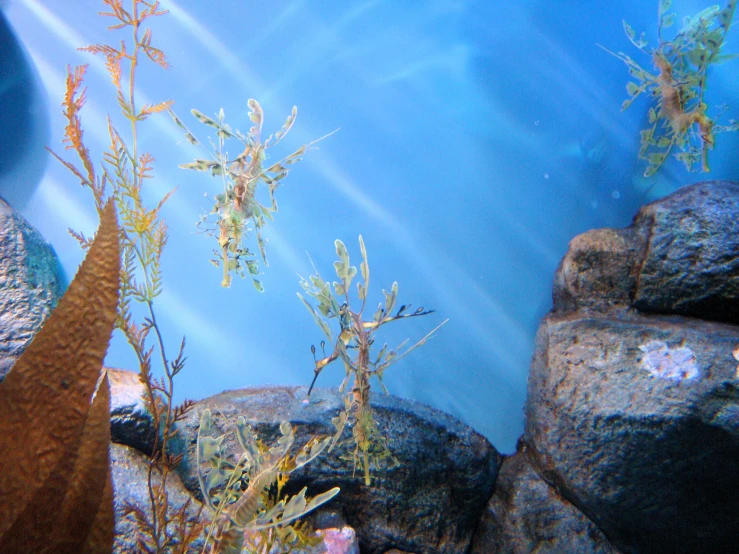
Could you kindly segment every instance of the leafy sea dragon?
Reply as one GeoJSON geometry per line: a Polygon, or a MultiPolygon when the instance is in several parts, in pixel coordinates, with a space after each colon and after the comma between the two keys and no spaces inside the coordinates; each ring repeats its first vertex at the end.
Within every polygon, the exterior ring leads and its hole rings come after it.
{"type": "Polygon", "coordinates": [[[364,470],[365,484],[369,486],[371,482],[369,471],[370,463],[380,466],[389,460],[397,462],[385,445],[386,441],[375,424],[369,396],[371,377],[376,375],[384,392],[388,392],[382,381],[384,370],[417,347],[425,343],[446,321],[435,328],[414,345],[399,354],[407,340],[391,351],[384,345],[375,359],[370,358],[370,350],[374,340],[374,333],[382,326],[392,321],[426,315],[434,312],[422,308],[406,313],[410,306],[402,305],[393,316],[399,286],[394,282],[390,292],[383,291],[385,298],[384,306],[380,303],[371,320],[363,319],[369,280],[369,270],[365,246],[361,235],[359,241],[363,262],[359,265],[364,283],[357,283],[358,297],[363,302],[358,312],[351,311],[349,293],[352,279],[357,275],[357,268],[350,265],[347,249],[342,241],[335,240],[336,252],[340,259],[334,263],[335,271],[341,282],[333,282],[335,294],[331,290],[331,285],[322,280],[318,272],[308,280],[301,278],[301,285],[307,294],[318,301],[318,311],[299,294],[298,295],[330,341],[334,342],[328,319],[338,318],[340,329],[332,354],[315,360],[316,346],[311,347],[315,362],[314,377],[308,391],[309,396],[321,370],[340,357],[345,364],[346,376],[340,387],[341,393],[345,390],[350,376],[354,376],[352,390],[344,396],[345,409],[332,421],[337,430],[333,438],[329,451],[337,444],[347,424],[351,427],[355,445],[353,456],[354,468],[359,464],[364,470]],[[345,296],[345,301],[340,303],[336,296],[345,296]],[[356,355],[349,355],[349,349],[356,350],[356,355]]]}
{"type": "Polygon", "coordinates": [[[632,44],[648,55],[658,72],[653,74],[645,70],[630,57],[621,52],[615,53],[601,46],[605,50],[623,61],[636,81],[627,83],[627,91],[630,96],[621,106],[624,111],[644,91],[656,98],[656,108],[649,108],[648,116],[651,128],[641,131],[641,146],[639,157],[649,162],[644,175],[648,177],[654,174],[664,162],[674,145],[684,151],[675,156],[690,170],[699,160],[702,171],[709,172],[708,151],[715,145],[715,133],[722,131],[733,131],[739,129],[739,122],[731,120],[728,126],[717,126],[706,114],[708,107],[703,101],[708,67],[713,63],[718,63],[737,57],[720,53],[735,12],[737,0],[730,0],[723,10],[713,5],[692,18],[685,18],[682,30],[671,41],[663,40],[662,32],[674,23],[675,13],[668,13],[672,0],[659,0],[659,46],[648,50],[644,32],[638,37],[632,27],[624,21],[624,30],[632,44]],[[694,138],[700,138],[699,144],[694,144],[694,138]],[[697,126],[697,134],[692,130],[697,126]]]}
{"type": "MultiPolygon", "coordinates": [[[[219,249],[214,251],[215,256],[212,263],[223,270],[222,286],[230,287],[232,272],[245,277],[244,269],[249,274],[257,290],[263,291],[262,282],[257,278],[259,272],[257,259],[246,244],[248,224],[252,225],[256,236],[257,244],[263,263],[268,266],[262,231],[267,220],[272,220],[278,209],[275,192],[281,182],[288,174],[292,165],[300,161],[305,153],[316,143],[333,134],[333,132],[304,145],[278,162],[264,166],[268,156],[266,150],[279,143],[292,128],[297,116],[297,107],[293,107],[281,130],[262,141],[262,131],[264,119],[263,109],[255,99],[249,99],[247,103],[252,126],[246,135],[226,123],[222,108],[214,119],[195,109],[190,111],[198,121],[217,130],[218,142],[212,145],[209,159],[196,158],[193,162],[181,164],[180,168],[204,172],[210,170],[211,176],[221,176],[223,192],[215,196],[215,203],[210,213],[203,216],[198,225],[204,232],[217,238],[219,249]],[[233,139],[243,144],[243,151],[233,160],[228,159],[225,142],[233,139]],[[264,204],[255,198],[261,182],[267,187],[269,203],[264,204]],[[208,224],[214,216],[216,227],[212,228],[208,224]]],[[[206,150],[203,145],[172,110],[168,109],[173,121],[184,133],[187,141],[206,150]]]]}
{"type": "Polygon", "coordinates": [[[198,478],[205,502],[215,514],[211,528],[212,543],[209,553],[214,554],[240,554],[244,546],[245,531],[260,531],[275,527],[287,530],[282,534],[293,539],[297,538],[297,534],[289,525],[332,498],[339,492],[338,486],[307,500],[305,495],[307,488],[303,488],[297,495],[284,498],[270,506],[265,506],[264,498],[268,496],[267,490],[279,479],[286,481],[285,476],[315,459],[330,443],[332,437],[316,438],[309,441],[293,459],[288,455],[294,441],[294,434],[291,424],[283,421],[279,428],[282,434],[277,443],[266,452],[243,417],[238,418],[236,436],[245,453],[236,465],[226,462],[224,442],[225,434],[215,438],[206,435],[211,431],[211,411],[206,408],[201,416],[197,442],[197,456],[198,478]],[[216,497],[218,504],[214,503],[211,490],[221,486],[221,491],[216,497]],[[243,478],[248,478],[248,487],[242,493],[240,484],[243,478]],[[210,467],[207,472],[202,471],[203,463],[210,467]]]}

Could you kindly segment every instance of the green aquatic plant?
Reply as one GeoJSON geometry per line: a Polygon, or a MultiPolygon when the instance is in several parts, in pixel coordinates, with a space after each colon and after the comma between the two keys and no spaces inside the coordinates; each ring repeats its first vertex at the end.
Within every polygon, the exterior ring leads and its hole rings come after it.
{"type": "Polygon", "coordinates": [[[635,81],[627,83],[628,99],[622,103],[622,110],[626,109],[644,92],[654,97],[654,106],[649,109],[648,116],[650,127],[641,131],[641,146],[638,157],[648,162],[644,175],[648,178],[659,169],[675,146],[682,151],[674,155],[691,171],[695,165],[705,172],[709,171],[708,150],[714,147],[716,133],[739,130],[739,122],[731,119],[726,126],[720,126],[706,114],[709,108],[704,101],[709,66],[738,57],[721,53],[736,8],[737,0],[729,0],[725,8],[709,7],[693,17],[684,19],[682,28],[670,41],[663,38],[663,31],[674,24],[676,13],[668,13],[672,0],[660,0],[658,11],[658,45],[650,48],[643,32],[638,37],[632,27],[624,21],[624,30],[631,43],[651,58],[657,72],[653,74],[643,68],[629,56],[621,52],[615,53],[603,48],[624,62],[635,81]]]}
{"type": "MultiPolygon", "coordinates": [[[[221,178],[223,191],[214,197],[215,202],[210,212],[202,217],[198,225],[205,233],[217,238],[218,247],[211,262],[222,269],[222,286],[230,287],[233,272],[243,278],[248,273],[258,291],[263,292],[263,285],[257,277],[260,272],[257,258],[247,245],[249,225],[253,227],[262,261],[267,266],[265,242],[262,232],[267,220],[272,220],[278,209],[275,192],[281,181],[289,172],[289,166],[301,160],[306,151],[317,142],[333,133],[304,145],[290,155],[265,168],[267,149],[276,145],[286,136],[295,122],[297,111],[295,105],[280,131],[270,136],[263,142],[261,138],[264,116],[262,108],[256,100],[248,99],[249,117],[253,124],[247,135],[225,123],[222,108],[214,119],[195,109],[190,111],[198,121],[216,130],[217,142],[211,142],[210,160],[197,158],[192,162],[181,164],[180,168],[198,171],[210,171],[211,175],[221,178]],[[240,143],[241,152],[231,160],[225,148],[227,140],[234,140],[240,143]],[[268,203],[263,203],[256,198],[260,183],[266,186],[268,193],[268,203]]],[[[177,126],[185,132],[187,142],[207,150],[176,114],[170,108],[169,112],[177,126]]]]}
{"type": "MultiPolygon", "coordinates": [[[[186,552],[189,544],[200,534],[203,524],[197,520],[188,520],[186,504],[181,510],[173,510],[168,499],[167,484],[169,476],[180,461],[180,457],[169,453],[168,446],[177,433],[176,424],[184,418],[194,403],[186,399],[182,404],[174,404],[174,379],[184,367],[184,337],[175,358],[169,357],[155,314],[155,300],[162,291],[161,255],[167,240],[167,226],[158,213],[173,191],[169,193],[153,208],[147,207],[142,198],[142,188],[151,175],[154,158],[150,153],[141,151],[138,139],[138,126],[150,116],[168,109],[173,102],[165,101],[154,105],[138,104],[135,97],[136,71],[145,57],[165,70],[168,66],[165,53],[152,45],[152,31],[145,28],[146,19],[167,14],[156,1],[131,0],[129,9],[124,8],[122,0],[102,0],[108,10],[99,14],[116,20],[108,29],[112,31],[124,29],[132,33],[132,47],[122,40],[119,49],[105,44],[98,44],[79,49],[105,58],[105,66],[115,87],[123,124],[128,126],[131,139],[128,145],[109,114],[107,122],[110,143],[103,157],[99,172],[84,141],[80,113],[86,101],[86,89],[82,86],[87,65],[68,70],[63,111],[67,123],[64,135],[65,150],[74,150],[81,162],[81,168],[53,152],[54,156],[78,178],[81,185],[91,190],[99,215],[110,197],[114,201],[121,223],[119,234],[120,248],[120,294],[115,324],[133,348],[139,364],[140,379],[145,388],[144,403],[152,417],[154,429],[158,429],[149,461],[147,482],[152,516],[135,505],[128,506],[128,514],[139,526],[139,549],[148,552],[186,552]],[[162,378],[156,379],[152,373],[155,347],[161,361],[162,378]],[[148,339],[153,330],[155,346],[149,346],[148,339]],[[137,309],[143,309],[145,315],[137,320],[137,309]],[[128,80],[124,87],[124,73],[128,80]]],[[[92,242],[81,233],[69,229],[83,248],[88,250],[92,242]]]]}
{"type": "Polygon", "coordinates": [[[253,428],[241,417],[237,418],[235,435],[244,453],[236,460],[226,452],[225,433],[213,438],[212,411],[206,408],[201,415],[196,448],[196,460],[198,480],[204,500],[213,515],[207,541],[213,540],[211,551],[226,554],[239,554],[245,546],[253,553],[291,552],[294,547],[315,546],[318,541],[306,524],[298,520],[311,511],[332,499],[340,491],[337,487],[311,498],[306,498],[306,487],[292,497],[285,496],[283,489],[291,473],[311,462],[324,451],[331,441],[331,437],[312,437],[294,456],[289,455],[295,439],[293,427],[286,421],[280,425],[281,435],[273,446],[268,447],[258,440],[253,428]]]}
{"type": "Polygon", "coordinates": [[[117,222],[113,204],[109,202],[102,209],[100,227],[77,274],[57,306],[0,386],[0,522],[0,552],[67,553],[73,552],[105,554],[112,552],[114,527],[113,492],[109,462],[110,432],[110,392],[106,373],[101,376],[103,362],[115,321],[118,300],[120,259],[117,222]]]}
{"type": "Polygon", "coordinates": [[[340,259],[333,263],[338,280],[331,284],[323,280],[317,272],[308,279],[301,278],[300,284],[306,293],[318,303],[316,309],[298,292],[299,297],[334,348],[331,354],[315,360],[315,346],[311,347],[315,362],[314,377],[308,391],[309,396],[321,370],[340,357],[345,366],[346,376],[340,387],[342,394],[346,389],[349,379],[353,377],[352,387],[344,396],[344,409],[332,422],[337,429],[329,450],[338,443],[346,427],[350,427],[355,447],[351,458],[355,472],[358,465],[363,471],[365,484],[371,485],[370,466],[381,469],[397,463],[376,423],[370,402],[370,377],[376,377],[387,395],[387,390],[382,380],[384,372],[388,367],[428,340],[447,320],[443,322],[412,346],[401,352],[408,341],[404,341],[397,348],[388,350],[386,343],[374,358],[369,353],[375,340],[375,332],[384,325],[393,321],[426,315],[433,312],[422,307],[410,312],[410,305],[401,305],[394,314],[398,291],[397,281],[393,283],[390,292],[383,290],[385,301],[379,304],[371,320],[365,320],[363,315],[366,305],[370,274],[364,242],[360,234],[359,241],[362,259],[360,266],[362,281],[357,283],[357,295],[361,305],[358,311],[352,310],[350,298],[351,283],[357,272],[356,267],[351,266],[348,252],[343,242],[337,239],[334,246],[340,259]],[[338,322],[339,328],[335,340],[330,325],[331,320],[338,322]]]}

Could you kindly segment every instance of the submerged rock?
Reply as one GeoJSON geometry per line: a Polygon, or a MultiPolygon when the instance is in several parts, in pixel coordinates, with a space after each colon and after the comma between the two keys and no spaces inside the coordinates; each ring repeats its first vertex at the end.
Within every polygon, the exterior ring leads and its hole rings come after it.
{"type": "Polygon", "coordinates": [[[626,229],[601,229],[590,231],[574,238],[555,275],[553,296],[555,313],[560,313],[632,308],[651,313],[684,315],[708,320],[739,324],[739,182],[713,181],[700,183],[683,188],[665,198],[647,205],[639,211],[632,226],[626,229]]]}
{"type": "Polygon", "coordinates": [[[639,234],[645,237],[646,247],[635,273],[637,286],[634,292],[633,306],[641,311],[668,314],[677,314],[710,320],[739,324],[739,183],[723,181],[712,181],[683,188],[663,199],[645,206],[635,218],[634,226],[639,234]]]}
{"type": "MultiPolygon", "coordinates": [[[[417,402],[381,394],[373,394],[372,401],[378,424],[399,464],[386,470],[374,470],[372,486],[365,486],[360,470],[355,474],[351,458],[353,443],[339,446],[293,474],[288,485],[288,491],[296,492],[306,485],[313,495],[338,485],[342,490],[329,506],[339,506],[349,525],[356,529],[362,553],[381,554],[392,548],[413,552],[436,553],[459,553],[467,550],[480,516],[492,492],[501,457],[488,440],[448,415],[417,402]]],[[[211,408],[217,434],[228,433],[226,440],[228,452],[241,455],[241,450],[232,433],[237,416],[244,416],[268,445],[276,440],[280,421],[287,420],[295,427],[296,445],[302,445],[313,435],[334,433],[332,421],[344,404],[338,391],[316,388],[307,403],[305,387],[269,387],[229,391],[198,402],[181,428],[181,436],[188,448],[180,469],[185,485],[195,494],[200,494],[195,472],[194,451],[200,415],[205,408],[211,408]]]]}
{"type": "Polygon", "coordinates": [[[32,226],[0,197],[0,383],[61,299],[67,285],[59,260],[54,250],[32,226]]]}
{"type": "Polygon", "coordinates": [[[581,554],[616,554],[617,550],[612,546],[600,529],[556,490],[542,479],[531,464],[525,445],[519,442],[519,450],[515,455],[505,458],[500,470],[494,493],[484,513],[474,539],[470,554],[489,554],[494,553],[525,554],[533,552],[544,554],[574,553],[581,554]]]}
{"type": "Polygon", "coordinates": [[[111,404],[110,408],[111,420],[111,438],[113,442],[132,447],[147,455],[152,453],[156,436],[152,416],[146,408],[143,399],[146,390],[139,378],[139,374],[131,371],[112,368],[106,368],[111,388],[111,404]]]}
{"type": "Polygon", "coordinates": [[[720,551],[736,538],[733,531],[739,524],[739,391],[732,349],[739,344],[739,329],[733,326],[683,318],[633,316],[616,319],[572,316],[546,317],[538,333],[527,398],[525,440],[543,477],[602,528],[613,541],[628,551],[649,552],[654,544],[669,552],[720,551]],[[664,348],[656,364],[652,354],[655,343],[664,348]]]}
{"type": "MultiPolygon", "coordinates": [[[[152,510],[148,487],[148,459],[145,455],[133,448],[113,443],[110,450],[112,475],[114,491],[115,528],[114,553],[119,554],[143,551],[139,543],[141,532],[140,526],[133,516],[128,514],[130,507],[134,507],[141,511],[151,521],[152,510]]],[[[169,506],[169,513],[173,514],[187,505],[186,509],[187,521],[191,522],[195,521],[202,504],[191,496],[176,473],[168,475],[166,487],[169,506]]],[[[189,552],[201,552],[203,545],[203,536],[191,545],[189,552]]],[[[162,481],[155,472],[153,482],[158,485],[162,481]]]]}
{"type": "MultiPolygon", "coordinates": [[[[726,552],[735,550],[739,515],[739,378],[734,352],[739,342],[739,248],[739,183],[709,182],[689,186],[640,210],[631,228],[593,230],[574,239],[554,278],[554,311],[544,319],[538,332],[528,387],[524,441],[536,473],[599,527],[617,548],[625,552],[726,552]]],[[[546,530],[536,540],[546,540],[546,530]]]]}

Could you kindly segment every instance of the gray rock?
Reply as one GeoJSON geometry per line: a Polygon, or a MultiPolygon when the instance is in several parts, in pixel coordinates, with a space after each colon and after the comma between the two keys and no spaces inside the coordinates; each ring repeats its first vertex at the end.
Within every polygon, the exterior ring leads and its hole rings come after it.
{"type": "Polygon", "coordinates": [[[516,454],[505,458],[498,476],[495,491],[480,522],[470,554],[527,554],[533,552],[540,554],[576,553],[581,554],[614,554],[618,551],[610,544],[599,528],[539,476],[529,461],[526,446],[521,442],[516,454]]]}
{"type": "MultiPolygon", "coordinates": [[[[137,542],[140,535],[139,527],[133,518],[125,515],[129,504],[135,506],[144,512],[150,520],[152,511],[148,488],[148,470],[147,457],[133,448],[111,443],[111,471],[114,489],[115,530],[114,543],[114,553],[126,554],[142,551],[137,542]]],[[[186,513],[189,521],[196,521],[200,507],[200,502],[193,498],[183,485],[177,473],[171,473],[167,480],[167,487],[170,515],[180,509],[189,501],[186,513]]],[[[202,537],[192,544],[192,547],[187,551],[194,554],[201,552],[203,545],[202,537]]],[[[159,483],[160,479],[155,479],[155,483],[159,483]]]]}
{"type": "Polygon", "coordinates": [[[739,327],[674,316],[581,317],[570,315],[546,317],[538,331],[525,408],[525,440],[537,471],[567,499],[585,513],[623,552],[733,552],[739,520],[739,384],[733,350],[739,343],[739,327]]]}
{"type": "MultiPolygon", "coordinates": [[[[337,485],[342,491],[328,506],[340,506],[348,523],[356,530],[362,553],[381,554],[392,548],[413,552],[436,553],[466,553],[476,525],[492,492],[501,456],[486,439],[450,416],[417,402],[375,393],[372,400],[379,426],[400,464],[387,470],[374,472],[372,487],[366,487],[360,474],[353,476],[353,463],[339,458],[351,456],[350,445],[340,446],[294,474],[288,484],[289,491],[296,492],[306,484],[314,495],[337,485]]],[[[333,434],[332,419],[343,405],[340,393],[327,389],[315,389],[308,404],[306,400],[306,387],[268,387],[225,392],[197,403],[181,429],[181,436],[188,449],[180,469],[186,488],[199,495],[195,474],[194,449],[200,415],[206,407],[213,411],[213,424],[219,434],[232,430],[237,417],[242,414],[270,444],[276,439],[280,421],[287,420],[295,426],[296,444],[302,444],[315,434],[333,434]],[[230,423],[223,421],[222,413],[230,423]]],[[[242,454],[232,432],[226,439],[228,452],[242,454]]]]}
{"type": "Polygon", "coordinates": [[[739,183],[721,181],[700,183],[680,189],[666,198],[643,207],[635,219],[635,227],[646,237],[648,245],[644,257],[636,271],[637,286],[633,306],[642,311],[692,316],[715,321],[739,323],[739,183]]]}
{"type": "Polygon", "coordinates": [[[712,180],[685,187],[665,198],[647,205],[639,211],[631,227],[622,230],[602,229],[587,232],[573,239],[555,275],[553,293],[554,313],[581,312],[601,312],[634,308],[643,312],[682,315],[723,322],[739,323],[739,183],[712,180]]]}
{"type": "Polygon", "coordinates": [[[59,261],[53,249],[33,227],[0,197],[0,382],[41,327],[62,296],[67,284],[59,261]]]}
{"type": "Polygon", "coordinates": [[[111,392],[111,441],[132,447],[149,456],[153,450],[156,433],[153,424],[153,418],[146,408],[143,399],[145,389],[139,378],[139,374],[131,371],[111,368],[105,368],[108,375],[111,392]]]}
{"type": "Polygon", "coordinates": [[[570,242],[568,250],[555,273],[553,289],[554,313],[581,312],[599,312],[629,308],[632,301],[631,296],[636,282],[631,272],[637,260],[638,253],[642,251],[640,236],[631,229],[596,229],[579,235],[570,242]]]}

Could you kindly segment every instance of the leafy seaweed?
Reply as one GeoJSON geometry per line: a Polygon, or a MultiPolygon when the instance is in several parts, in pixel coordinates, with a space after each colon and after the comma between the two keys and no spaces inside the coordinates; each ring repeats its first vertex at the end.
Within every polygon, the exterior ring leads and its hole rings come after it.
{"type": "Polygon", "coordinates": [[[345,428],[350,426],[355,446],[352,457],[355,471],[358,465],[363,469],[365,484],[371,485],[370,464],[379,469],[398,463],[387,447],[386,442],[375,422],[369,397],[371,376],[377,378],[384,392],[388,392],[382,381],[384,371],[391,365],[428,340],[448,319],[436,327],[411,347],[402,350],[408,341],[404,341],[397,348],[388,350],[386,343],[373,359],[369,352],[375,341],[374,334],[382,326],[392,321],[431,314],[434,310],[425,310],[422,306],[411,312],[411,305],[402,305],[395,312],[398,290],[398,284],[394,282],[389,292],[384,290],[385,303],[380,303],[370,320],[363,319],[370,277],[366,248],[360,234],[359,241],[362,258],[360,269],[362,281],[357,283],[357,295],[362,304],[357,312],[352,309],[350,303],[351,284],[357,273],[356,267],[350,265],[349,254],[343,242],[337,239],[334,244],[339,260],[333,263],[338,280],[331,284],[323,280],[317,272],[308,279],[301,278],[300,283],[305,292],[317,302],[316,308],[298,292],[298,297],[303,302],[330,343],[334,343],[334,351],[329,355],[315,360],[316,346],[311,347],[315,361],[314,378],[308,390],[309,396],[321,370],[340,357],[345,366],[346,376],[340,388],[341,393],[346,390],[349,379],[353,377],[352,387],[344,396],[344,410],[332,421],[336,429],[330,448],[334,447],[340,440],[345,428]],[[335,339],[329,323],[333,320],[337,321],[339,326],[338,333],[335,339]]]}
{"type": "Polygon", "coordinates": [[[212,149],[210,153],[173,111],[168,109],[176,125],[185,132],[185,137],[190,143],[206,150],[210,158],[197,158],[192,162],[181,164],[180,168],[198,171],[209,171],[212,176],[221,178],[223,190],[214,197],[215,202],[210,212],[202,217],[198,225],[205,233],[217,238],[218,246],[212,263],[217,267],[222,267],[222,286],[230,287],[233,272],[243,278],[248,274],[257,290],[263,292],[263,285],[257,277],[260,273],[258,260],[247,244],[250,224],[254,231],[260,256],[264,264],[268,265],[265,248],[265,239],[262,232],[267,220],[272,220],[278,208],[275,196],[275,192],[281,181],[289,172],[289,166],[299,161],[312,145],[333,133],[304,145],[291,154],[277,162],[265,167],[267,158],[266,150],[280,142],[291,129],[297,116],[297,106],[293,108],[280,131],[270,136],[262,143],[261,137],[264,118],[263,109],[255,99],[248,99],[249,119],[253,124],[246,135],[226,123],[222,108],[214,119],[195,109],[190,110],[194,117],[203,124],[216,130],[217,143],[210,142],[212,149]],[[241,143],[243,149],[239,155],[231,160],[225,148],[227,140],[234,140],[241,143]],[[266,186],[268,193],[268,203],[263,203],[256,198],[260,182],[266,186]]]}
{"type": "Polygon", "coordinates": [[[625,33],[635,47],[650,56],[657,72],[653,74],[643,69],[637,62],[622,52],[616,53],[603,49],[625,62],[633,79],[626,87],[629,97],[622,105],[622,110],[626,109],[643,93],[647,93],[654,98],[654,106],[649,109],[648,116],[650,127],[641,131],[641,146],[638,157],[647,161],[646,177],[653,175],[661,166],[675,146],[682,151],[674,155],[690,171],[699,166],[702,171],[709,172],[708,151],[714,146],[716,133],[739,130],[739,122],[731,119],[728,125],[720,126],[707,116],[708,106],[703,101],[709,65],[736,58],[736,54],[728,55],[721,52],[736,9],[737,0],[729,0],[725,8],[709,7],[693,17],[684,19],[682,28],[671,41],[663,39],[663,31],[674,24],[676,14],[668,13],[672,0],[660,0],[658,10],[658,45],[650,49],[643,32],[638,37],[629,23],[623,22],[625,33]]]}
{"type": "Polygon", "coordinates": [[[115,321],[119,287],[118,281],[120,259],[117,224],[113,203],[108,203],[102,210],[100,228],[77,274],[56,308],[0,386],[0,495],[3,505],[0,515],[0,552],[110,552],[113,545],[114,523],[112,485],[109,461],[110,431],[110,392],[106,373],[101,374],[103,362],[115,321]]]}
{"type": "MultiPolygon", "coordinates": [[[[152,517],[134,505],[128,506],[128,513],[139,525],[139,549],[148,552],[186,552],[189,544],[199,535],[203,527],[200,521],[187,521],[187,506],[178,511],[173,511],[168,501],[167,478],[181,459],[167,451],[170,440],[177,434],[176,425],[192,407],[192,402],[187,400],[178,405],[174,403],[174,378],[184,367],[184,337],[176,357],[169,357],[155,315],[154,301],[162,291],[161,255],[167,240],[167,226],[158,213],[173,191],[169,193],[153,208],[147,207],[142,198],[142,188],[151,175],[154,158],[150,153],[140,151],[137,126],[154,114],[170,108],[172,101],[138,107],[134,96],[136,71],[145,57],[164,69],[168,67],[165,53],[152,45],[152,31],[144,27],[145,20],[167,14],[156,1],[131,0],[129,9],[124,8],[122,0],[102,0],[108,10],[99,14],[117,21],[108,30],[127,30],[132,33],[133,45],[131,51],[123,40],[119,49],[106,45],[91,45],[80,50],[104,56],[107,70],[114,85],[123,122],[130,127],[131,141],[127,145],[110,115],[107,121],[110,142],[98,171],[84,142],[80,112],[85,103],[86,89],[82,88],[87,65],[68,70],[63,110],[67,123],[64,136],[65,150],[74,150],[81,162],[82,168],[51,152],[66,167],[91,191],[99,214],[110,197],[114,200],[120,220],[120,293],[115,327],[122,331],[135,352],[139,363],[140,379],[147,390],[143,400],[153,419],[153,426],[162,432],[156,435],[148,469],[148,486],[152,517]],[[152,375],[152,357],[156,347],[148,345],[149,333],[153,330],[164,377],[157,379],[152,375]],[[121,82],[124,65],[128,70],[129,86],[124,89],[121,82]],[[147,314],[138,322],[134,312],[135,303],[147,314]]],[[[84,249],[89,249],[92,241],[78,232],[70,231],[84,249]]]]}

